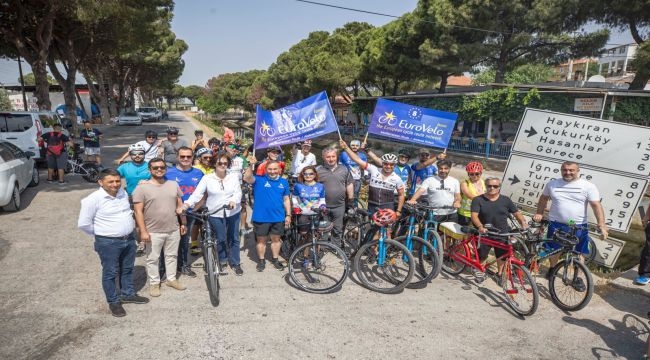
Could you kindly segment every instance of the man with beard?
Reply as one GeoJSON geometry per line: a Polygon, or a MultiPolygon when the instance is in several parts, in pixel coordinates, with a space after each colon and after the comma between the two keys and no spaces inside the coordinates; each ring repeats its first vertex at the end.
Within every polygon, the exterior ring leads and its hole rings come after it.
{"type": "Polygon", "coordinates": [[[433,207],[436,221],[441,222],[447,221],[458,222],[457,211],[461,204],[460,184],[458,180],[448,175],[451,169],[451,162],[447,160],[442,160],[437,162],[437,175],[434,175],[424,180],[409,201],[409,204],[415,205],[419,197],[426,193],[427,195],[428,206],[433,207]]]}

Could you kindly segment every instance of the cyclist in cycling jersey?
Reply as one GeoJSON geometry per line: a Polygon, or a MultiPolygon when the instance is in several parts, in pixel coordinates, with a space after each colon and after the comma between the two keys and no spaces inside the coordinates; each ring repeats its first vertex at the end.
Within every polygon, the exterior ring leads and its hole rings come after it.
{"type": "MultiPolygon", "coordinates": [[[[409,153],[407,149],[400,149],[398,153],[398,161],[394,168],[394,173],[400,177],[407,188],[411,181],[412,170],[408,163],[410,157],[409,153]]],[[[365,149],[368,156],[377,166],[381,166],[382,162],[380,158],[370,149],[364,146],[366,143],[362,144],[362,148],[365,149]]]]}
{"type": "MultiPolygon", "coordinates": [[[[154,158],[162,156],[162,150],[160,147],[161,142],[158,138],[157,132],[152,130],[147,130],[145,133],[145,140],[140,141],[135,144],[142,146],[144,153],[144,161],[148,162],[149,161],[154,158]]],[[[130,154],[130,150],[128,150],[114,162],[117,164],[121,164],[130,154]]]]}
{"type": "Polygon", "coordinates": [[[482,177],[483,167],[481,163],[474,161],[467,164],[466,169],[468,177],[461,182],[461,207],[458,211],[459,216],[457,221],[461,225],[471,225],[471,203],[474,198],[485,193],[485,185],[482,177]]]}
{"type": "Polygon", "coordinates": [[[195,156],[197,160],[196,164],[193,167],[201,171],[205,175],[214,172],[214,166],[212,162],[213,158],[212,151],[208,148],[202,147],[195,152],[195,156]]]}
{"type": "Polygon", "coordinates": [[[326,207],[325,200],[325,192],[324,185],[318,181],[318,175],[315,167],[311,165],[302,169],[298,177],[298,181],[294,186],[292,197],[292,202],[294,209],[294,213],[299,212],[301,215],[298,220],[298,224],[299,230],[302,234],[306,233],[309,228],[309,217],[306,215],[315,215],[313,208],[322,208],[326,207]]]}
{"type": "Polygon", "coordinates": [[[347,145],[344,140],[340,140],[340,147],[345,150],[352,160],[356,162],[360,168],[369,173],[370,177],[369,181],[368,206],[368,211],[372,213],[379,209],[389,209],[396,210],[399,217],[404,201],[404,184],[400,177],[394,173],[393,169],[397,161],[397,157],[393,154],[385,154],[379,159],[383,162],[381,170],[375,166],[363,160],[352,150],[347,145]],[[395,209],[395,190],[397,190],[397,208],[395,209]]]}

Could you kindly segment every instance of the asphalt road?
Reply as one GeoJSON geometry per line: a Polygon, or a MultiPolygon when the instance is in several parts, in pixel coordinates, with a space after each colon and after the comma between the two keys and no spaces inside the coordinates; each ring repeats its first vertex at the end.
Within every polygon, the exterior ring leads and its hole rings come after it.
{"type": "MultiPolygon", "coordinates": [[[[549,299],[545,280],[537,278],[541,291],[541,304],[536,314],[524,319],[517,317],[504,302],[496,285],[489,279],[479,288],[468,274],[457,277],[441,276],[424,289],[408,290],[396,295],[384,295],[370,292],[349,279],[340,291],[327,295],[312,295],[296,289],[289,284],[286,273],[269,268],[263,273],[254,272],[253,239],[246,238],[242,251],[244,276],[226,275],[222,280],[222,302],[218,308],[211,307],[203,278],[180,278],[189,288],[181,292],[162,285],[162,296],[145,305],[124,305],[128,316],[116,319],[110,315],[101,287],[99,259],[93,249],[93,240],[76,228],[80,200],[97,187],[74,175],[64,187],[44,182],[24,193],[24,209],[17,213],[0,213],[0,359],[368,359],[372,358],[515,359],[640,359],[648,332],[647,321],[641,320],[648,309],[648,297],[599,284],[590,305],[580,312],[566,313],[555,307],[549,299]]],[[[171,112],[171,120],[163,124],[146,124],[141,127],[101,126],[107,136],[103,146],[105,163],[119,156],[129,144],[141,139],[146,129],[162,130],[169,124],[177,125],[188,140],[192,138],[194,126],[178,112],[171,112]]],[[[144,258],[136,258],[136,283],[141,295],[149,297],[145,281],[144,258]]]]}

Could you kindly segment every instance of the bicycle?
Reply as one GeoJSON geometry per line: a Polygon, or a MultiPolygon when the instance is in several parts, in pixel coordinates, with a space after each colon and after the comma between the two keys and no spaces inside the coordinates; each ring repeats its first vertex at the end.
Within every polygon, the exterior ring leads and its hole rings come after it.
{"type": "Polygon", "coordinates": [[[344,228],[341,247],[348,257],[349,259],[353,259],[358,249],[365,243],[372,240],[376,231],[376,227],[373,232],[368,212],[366,210],[359,208],[351,208],[344,214],[344,228]]]}
{"type": "Polygon", "coordinates": [[[441,268],[441,258],[434,245],[435,237],[432,243],[419,236],[415,235],[416,225],[419,219],[424,217],[425,213],[413,205],[408,204],[404,204],[403,209],[406,215],[402,219],[406,218],[408,223],[406,228],[405,235],[394,237],[393,240],[403,243],[412,254],[415,261],[415,266],[416,270],[411,283],[406,287],[411,288],[420,287],[428,283],[439,275],[441,268]]]}
{"type": "Polygon", "coordinates": [[[373,216],[373,225],[369,232],[376,228],[379,233],[379,239],[367,241],[360,246],[354,257],[353,265],[354,270],[362,284],[368,289],[382,293],[396,293],[403,290],[410,282],[413,276],[415,267],[413,257],[411,253],[406,246],[396,241],[387,238],[387,226],[391,226],[392,222],[382,218],[383,212],[391,212],[393,217],[396,215],[390,210],[379,210],[373,216]]]}
{"type": "MultiPolygon", "coordinates": [[[[294,249],[288,260],[289,275],[294,284],[306,292],[321,294],[335,291],[341,287],[348,275],[349,269],[348,259],[342,249],[328,241],[323,241],[323,236],[332,230],[333,224],[328,220],[324,219],[324,215],[328,213],[326,209],[313,208],[314,214],[309,216],[309,231],[305,235],[312,240],[303,244],[294,249]]],[[[306,225],[302,223],[295,226],[306,225]]]]}
{"type": "Polygon", "coordinates": [[[517,259],[514,255],[512,243],[512,236],[520,234],[520,232],[502,233],[487,224],[483,225],[488,231],[485,235],[472,228],[462,227],[455,223],[445,222],[440,225],[446,234],[451,235],[443,243],[444,250],[443,263],[443,271],[453,275],[458,275],[468,266],[476,271],[489,273],[488,268],[493,264],[500,260],[504,261],[501,273],[495,280],[502,289],[507,303],[518,314],[522,316],[530,316],[536,311],[539,303],[539,292],[536,284],[532,276],[521,260],[517,259]],[[482,246],[491,246],[497,249],[505,250],[506,253],[494,259],[482,264],[479,258],[478,250],[482,246]],[[506,240],[505,243],[499,240],[506,240]]]}
{"type": "Polygon", "coordinates": [[[220,208],[211,212],[204,208],[196,212],[189,210],[185,212],[186,215],[195,219],[201,222],[200,232],[201,238],[201,244],[204,261],[204,266],[205,278],[211,303],[216,308],[220,302],[220,288],[219,277],[222,272],[221,264],[218,260],[217,241],[216,237],[209,223],[209,217],[219,211],[225,211],[229,205],[225,205],[220,208]]]}
{"type": "MultiPolygon", "coordinates": [[[[94,183],[98,182],[100,169],[96,162],[92,161],[85,161],[78,155],[82,152],[79,144],[74,144],[74,147],[70,147],[67,149],[68,157],[64,171],[67,174],[71,173],[81,175],[83,179],[89,182],[94,183]]],[[[53,175],[54,180],[58,180],[58,173],[55,171],[53,175]]]]}
{"type": "Polygon", "coordinates": [[[524,265],[533,272],[539,271],[539,263],[557,254],[561,254],[565,257],[548,270],[547,276],[549,292],[553,303],[561,309],[567,311],[577,311],[583,308],[589,303],[594,291],[593,279],[589,269],[580,259],[581,253],[575,250],[575,246],[580,240],[575,234],[580,228],[577,224],[569,223],[570,231],[556,230],[550,239],[544,237],[546,226],[549,222],[545,219],[538,223],[533,221],[529,222],[531,229],[536,229],[535,233],[524,233],[523,237],[525,246],[524,265]]]}

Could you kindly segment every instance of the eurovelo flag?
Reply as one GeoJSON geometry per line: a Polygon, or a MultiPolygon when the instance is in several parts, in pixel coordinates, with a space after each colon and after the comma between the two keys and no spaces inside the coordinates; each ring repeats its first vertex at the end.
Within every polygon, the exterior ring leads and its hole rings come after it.
{"type": "Polygon", "coordinates": [[[428,146],[442,148],[447,148],[449,141],[451,137],[458,114],[420,107],[384,99],[378,99],[371,120],[369,127],[368,132],[401,141],[415,143],[428,146]]]}
{"type": "Polygon", "coordinates": [[[308,139],[312,139],[338,130],[338,126],[325,91],[323,91],[306,99],[279,109],[271,111],[264,110],[258,103],[256,110],[257,114],[255,126],[254,144],[256,149],[295,143],[308,139]]]}

